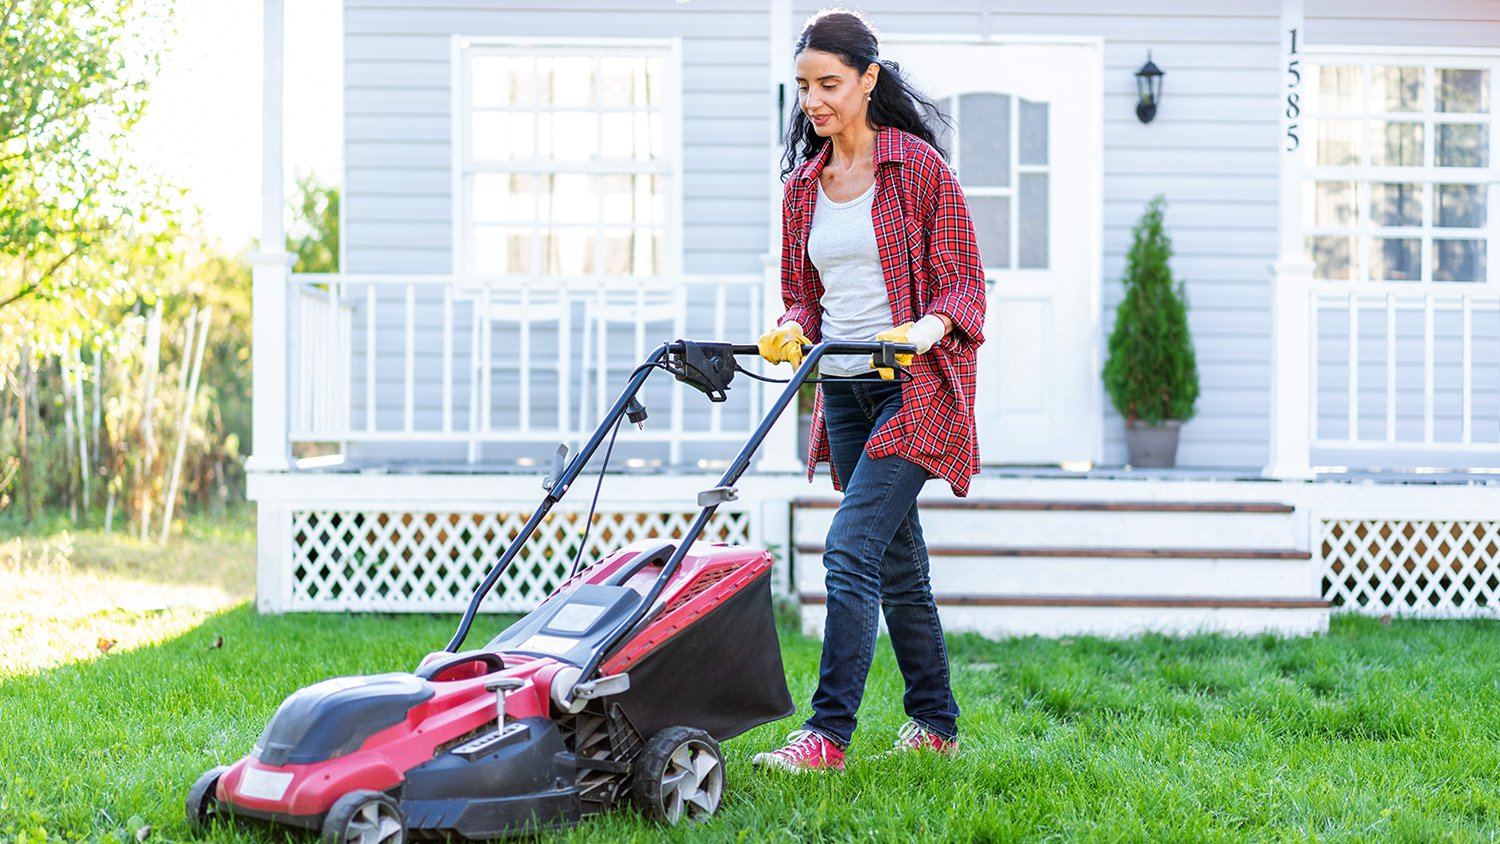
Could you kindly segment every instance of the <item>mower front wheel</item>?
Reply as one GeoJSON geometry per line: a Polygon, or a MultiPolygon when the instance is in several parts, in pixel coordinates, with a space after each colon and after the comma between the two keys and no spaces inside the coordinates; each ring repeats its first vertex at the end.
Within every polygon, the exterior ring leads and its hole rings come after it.
{"type": "Polygon", "coordinates": [[[725,781],[722,753],[716,740],[703,730],[675,725],[658,732],[646,745],[636,763],[632,789],[633,798],[643,812],[657,821],[672,825],[684,821],[703,822],[715,813],[721,803],[725,781]]]}
{"type": "Polygon", "coordinates": [[[198,778],[190,788],[185,801],[186,817],[189,827],[196,830],[207,829],[217,814],[216,788],[221,775],[228,770],[228,766],[218,766],[207,771],[198,778]]]}
{"type": "Polygon", "coordinates": [[[335,802],[326,814],[322,829],[322,841],[326,844],[404,844],[406,837],[405,817],[396,800],[383,792],[371,790],[357,790],[345,795],[335,802]]]}

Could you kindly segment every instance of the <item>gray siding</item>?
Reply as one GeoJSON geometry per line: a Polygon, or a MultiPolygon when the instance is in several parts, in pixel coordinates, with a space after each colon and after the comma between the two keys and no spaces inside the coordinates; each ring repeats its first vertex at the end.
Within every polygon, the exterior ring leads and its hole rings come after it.
{"type": "MultiPolygon", "coordinates": [[[[1271,264],[1277,256],[1279,116],[1281,89],[1278,0],[1207,4],[1196,0],[929,0],[869,0],[861,5],[884,33],[1095,37],[1104,39],[1103,224],[1101,351],[1113,322],[1131,227],[1147,201],[1159,192],[1168,198],[1167,224],[1175,245],[1174,274],[1186,283],[1202,388],[1197,417],[1184,428],[1179,462],[1196,467],[1259,467],[1267,461],[1271,380],[1271,264]],[[1136,121],[1134,74],[1149,50],[1167,74],[1160,114],[1148,127],[1136,121]]],[[[607,0],[520,3],[491,0],[345,0],[346,268],[353,272],[448,272],[451,268],[449,35],[677,36],[683,38],[684,268],[688,273],[757,273],[767,247],[769,170],[777,151],[769,148],[766,120],[772,113],[768,4],[754,0],[614,2],[607,0]]],[[[1500,3],[1489,0],[1306,0],[1305,44],[1309,47],[1356,44],[1407,47],[1489,47],[1500,43],[1500,3]]],[[[1120,422],[1105,400],[1106,464],[1125,460],[1120,422]]],[[[793,39],[807,16],[824,4],[796,3],[787,26],[793,39]]],[[[1324,391],[1337,391],[1337,357],[1322,358],[1324,391]]],[[[382,348],[399,347],[400,325],[395,334],[382,348]]],[[[466,334],[454,346],[467,349],[466,334]]]]}
{"type": "Polygon", "coordinates": [[[1494,48],[1500,44],[1500,4],[1489,0],[1424,0],[1418,3],[1407,0],[1305,0],[1304,19],[1308,48],[1335,46],[1386,46],[1441,50],[1445,48],[1494,48]]]}
{"type": "Polygon", "coordinates": [[[452,269],[450,36],[682,37],[683,171],[683,269],[689,273],[757,273],[767,247],[768,191],[766,121],[773,108],[767,77],[769,18],[765,4],[751,0],[715,0],[711,3],[680,4],[672,0],[637,2],[506,2],[502,0],[443,0],[424,4],[403,0],[345,0],[345,230],[346,271],[446,273],[452,269]]]}

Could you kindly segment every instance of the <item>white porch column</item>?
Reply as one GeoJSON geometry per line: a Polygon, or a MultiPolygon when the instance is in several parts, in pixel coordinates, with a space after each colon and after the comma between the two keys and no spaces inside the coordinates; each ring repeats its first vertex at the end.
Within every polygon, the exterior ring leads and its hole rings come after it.
{"type": "MultiPolygon", "coordinates": [[[[781,122],[785,112],[785,104],[778,101],[777,93],[791,74],[791,28],[793,24],[790,0],[773,0],[769,5],[769,87],[771,98],[769,129],[771,154],[768,161],[768,200],[770,212],[768,230],[768,252],[762,259],[764,280],[762,330],[768,330],[784,312],[780,280],[782,182],[780,178],[780,159],[782,147],[781,122]]],[[[781,417],[763,442],[755,468],[759,472],[801,472],[805,471],[804,455],[799,452],[797,437],[797,409],[794,403],[781,417]]],[[[786,385],[774,384],[759,384],[763,397],[762,407],[769,408],[786,385]]],[[[777,377],[786,375],[789,367],[775,367],[777,377]]]]}
{"type": "Polygon", "coordinates": [[[1265,475],[1282,479],[1311,479],[1309,450],[1314,402],[1309,351],[1311,334],[1316,329],[1310,310],[1312,265],[1305,259],[1302,218],[1305,143],[1308,135],[1300,114],[1303,91],[1303,0],[1281,0],[1282,95],[1280,99],[1282,152],[1280,159],[1280,255],[1272,269],[1272,391],[1270,405],[1270,453],[1265,475]]]}
{"type": "Polygon", "coordinates": [[[251,255],[252,269],[253,388],[252,454],[247,460],[247,470],[259,472],[277,472],[289,469],[287,426],[288,363],[287,300],[289,257],[285,250],[284,224],[283,104],[284,0],[264,0],[263,62],[263,98],[261,230],[259,251],[251,255]]]}

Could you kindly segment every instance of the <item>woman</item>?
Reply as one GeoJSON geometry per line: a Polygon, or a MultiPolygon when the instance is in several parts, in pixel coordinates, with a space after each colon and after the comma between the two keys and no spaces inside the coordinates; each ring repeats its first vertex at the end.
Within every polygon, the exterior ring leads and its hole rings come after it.
{"type": "Polygon", "coordinates": [[[784,162],[783,318],[759,342],[760,353],[770,362],[800,364],[803,344],[826,340],[883,340],[915,344],[909,382],[871,371],[868,356],[823,357],[810,446],[809,477],[819,461],[830,460],[835,485],[845,492],[825,543],[827,614],[818,688],[812,700],[813,714],[781,749],[755,756],[754,764],[796,771],[842,769],[874,651],[881,607],[905,683],[904,707],[911,721],[901,730],[895,749],[957,754],[957,705],[952,695],[946,650],[928,579],[928,561],[916,507],[917,494],[929,477],[941,477],[962,497],[979,465],[973,418],[976,350],[982,341],[984,306],[983,273],[968,208],[922,111],[937,111],[902,78],[896,63],[879,60],[877,38],[862,15],[829,10],[811,18],[795,46],[799,106],[789,131],[784,162]]]}

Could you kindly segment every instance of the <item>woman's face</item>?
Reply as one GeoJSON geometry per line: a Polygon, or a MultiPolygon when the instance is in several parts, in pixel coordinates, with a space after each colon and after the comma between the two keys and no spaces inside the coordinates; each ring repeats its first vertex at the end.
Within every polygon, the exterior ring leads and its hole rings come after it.
{"type": "Polygon", "coordinates": [[[862,74],[849,67],[841,58],[833,54],[806,48],[797,55],[795,64],[799,106],[810,120],[817,135],[827,138],[853,128],[867,125],[868,96],[873,88],[878,74],[878,65],[873,64],[862,74]]]}

